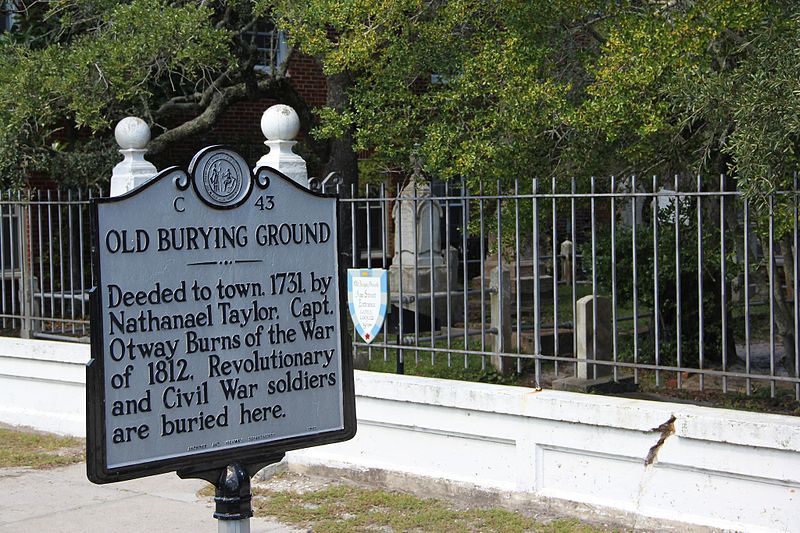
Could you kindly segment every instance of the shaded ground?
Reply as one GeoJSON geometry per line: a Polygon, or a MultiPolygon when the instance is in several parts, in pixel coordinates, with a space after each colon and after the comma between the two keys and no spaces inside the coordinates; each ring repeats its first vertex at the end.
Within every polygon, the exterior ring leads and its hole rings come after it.
{"type": "MultiPolygon", "coordinates": [[[[750,347],[749,365],[747,360],[731,357],[726,371],[744,374],[749,368],[750,378],[702,375],[689,371],[681,372],[659,371],[657,380],[656,371],[640,370],[635,374],[639,385],[634,393],[607,393],[657,401],[669,401],[715,407],[800,416],[800,386],[789,381],[771,380],[771,376],[786,377],[787,373],[781,364],[782,346],[776,342],[773,355],[768,342],[753,342],[750,347]]],[[[521,360],[521,374],[511,373],[503,375],[492,369],[489,356],[452,354],[428,351],[424,345],[417,350],[409,348],[403,350],[405,361],[404,374],[467,381],[535,387],[537,386],[533,360],[521,360]]],[[[549,361],[542,361],[540,387],[552,389],[554,380],[574,376],[575,363],[562,361],[558,365],[549,361]]],[[[368,370],[392,373],[396,372],[397,349],[373,348],[368,370]]],[[[634,375],[634,370],[627,368],[618,368],[618,379],[634,375]]],[[[452,343],[453,349],[462,349],[464,344],[457,340],[452,343]]],[[[737,355],[744,358],[745,348],[737,345],[737,355]]],[[[516,370],[516,359],[511,358],[511,367],[516,370]]],[[[721,367],[705,367],[711,370],[722,370],[721,367]]],[[[470,349],[481,349],[479,345],[470,349]]]]}

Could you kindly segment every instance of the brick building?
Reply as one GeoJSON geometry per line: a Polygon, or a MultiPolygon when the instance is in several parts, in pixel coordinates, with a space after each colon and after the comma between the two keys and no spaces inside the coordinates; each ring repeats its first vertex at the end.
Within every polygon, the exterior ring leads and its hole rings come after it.
{"type": "MultiPolygon", "coordinates": [[[[173,164],[187,165],[191,157],[199,150],[209,145],[222,144],[233,146],[249,163],[258,160],[266,151],[260,125],[261,116],[267,108],[277,103],[287,103],[268,98],[252,99],[235,103],[226,109],[210,130],[186,140],[158,157],[153,158],[158,168],[173,164]]],[[[276,64],[280,64],[288,58],[287,78],[294,89],[310,108],[314,109],[325,105],[327,98],[327,83],[320,64],[311,57],[296,52],[289,55],[285,37],[279,32],[268,30],[251,32],[262,58],[255,70],[268,71],[276,64]]],[[[312,173],[316,170],[314,158],[301,144],[295,150],[307,159],[312,173]]],[[[175,117],[177,124],[192,117],[184,115],[175,117]]]]}

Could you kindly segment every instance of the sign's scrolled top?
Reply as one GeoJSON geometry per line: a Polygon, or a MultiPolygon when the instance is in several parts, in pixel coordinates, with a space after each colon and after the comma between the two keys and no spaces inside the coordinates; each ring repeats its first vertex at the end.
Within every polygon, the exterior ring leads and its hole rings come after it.
{"type": "Polygon", "coordinates": [[[338,198],[314,192],[270,168],[258,168],[255,175],[237,152],[212,146],[196,154],[187,173],[173,166],[127,194],[93,202],[93,255],[96,288],[92,296],[92,358],[87,369],[87,471],[92,482],[104,483],[204,465],[210,468],[308,446],[346,440],[355,433],[355,421],[351,347],[344,321],[346,316],[345,289],[338,237],[338,198]]]}

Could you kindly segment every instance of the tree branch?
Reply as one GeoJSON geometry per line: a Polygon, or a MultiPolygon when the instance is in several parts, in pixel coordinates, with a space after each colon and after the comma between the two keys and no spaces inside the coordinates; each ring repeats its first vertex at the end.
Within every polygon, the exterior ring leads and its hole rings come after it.
{"type": "MultiPolygon", "coordinates": [[[[166,131],[151,141],[147,150],[152,154],[158,154],[171,145],[198,134],[203,133],[211,129],[223,113],[234,103],[253,97],[253,88],[243,81],[212,93],[205,107],[195,104],[196,108],[203,109],[202,113],[174,128],[166,131]]],[[[294,90],[286,79],[265,79],[260,81],[254,86],[258,96],[269,96],[279,101],[285,101],[296,108],[302,120],[311,114],[305,105],[299,106],[301,99],[297,98],[294,90]]],[[[179,106],[183,104],[178,103],[172,105],[179,106]]]]}
{"type": "Polygon", "coordinates": [[[193,95],[185,96],[177,96],[172,98],[161,105],[158,109],[153,112],[153,117],[160,117],[173,111],[180,110],[195,109],[199,111],[201,109],[199,103],[202,96],[199,92],[193,95]]]}

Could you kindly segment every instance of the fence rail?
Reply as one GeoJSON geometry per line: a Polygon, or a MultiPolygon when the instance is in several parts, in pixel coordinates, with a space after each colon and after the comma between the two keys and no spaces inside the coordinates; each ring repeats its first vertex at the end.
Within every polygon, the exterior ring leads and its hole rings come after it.
{"type": "Polygon", "coordinates": [[[89,307],[88,294],[92,284],[92,275],[90,255],[90,222],[88,208],[92,197],[101,195],[99,190],[69,191],[48,190],[41,191],[0,192],[0,219],[2,223],[0,234],[0,297],[2,301],[1,317],[3,330],[19,332],[23,336],[88,342],[89,320],[89,307]]]}
{"type": "MultiPolygon", "coordinates": [[[[731,189],[726,179],[524,179],[513,183],[419,183],[340,190],[352,267],[389,269],[389,312],[381,335],[369,343],[354,339],[355,352],[372,360],[371,367],[402,371],[410,365],[427,365],[435,375],[464,376],[459,369],[489,377],[514,371],[529,377],[532,385],[547,387],[569,378],[600,378],[690,389],[790,394],[800,400],[798,281],[798,185],[754,201],[731,189]]],[[[0,195],[0,288],[2,328],[30,337],[88,340],[88,292],[92,284],[88,206],[93,192],[30,191],[0,195]]]]}
{"type": "Polygon", "coordinates": [[[468,187],[466,183],[443,183],[429,195],[427,186],[368,187],[358,193],[352,187],[346,199],[352,221],[351,266],[390,269],[390,314],[381,337],[370,343],[356,342],[356,348],[401,370],[409,363],[441,366],[530,373],[532,384],[547,387],[564,378],[579,377],[652,382],[656,386],[752,393],[767,386],[771,397],[788,391],[800,400],[798,365],[798,186],[752,201],[728,187],[727,179],[676,179],[536,180],[468,187]],[[426,252],[437,231],[440,256],[426,252]],[[414,217],[415,232],[405,227],[403,217],[414,217]]]}

